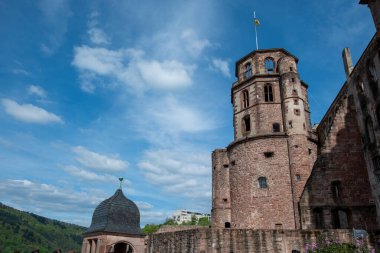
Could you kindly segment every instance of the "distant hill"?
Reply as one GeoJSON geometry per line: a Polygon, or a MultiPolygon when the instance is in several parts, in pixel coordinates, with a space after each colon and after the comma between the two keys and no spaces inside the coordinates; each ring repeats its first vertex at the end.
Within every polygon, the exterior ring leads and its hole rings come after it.
{"type": "Polygon", "coordinates": [[[23,253],[29,253],[33,250],[39,249],[41,253],[51,253],[55,250],[60,249],[64,252],[71,250],[74,250],[79,253],[81,252],[82,234],[87,228],[50,219],[30,213],[22,211],[20,211],[0,203],[0,253],[12,253],[16,251],[23,253]]]}

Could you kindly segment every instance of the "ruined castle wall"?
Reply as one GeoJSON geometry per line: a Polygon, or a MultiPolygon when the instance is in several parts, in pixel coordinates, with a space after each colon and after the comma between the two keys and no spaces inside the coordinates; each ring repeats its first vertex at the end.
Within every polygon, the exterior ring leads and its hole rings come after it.
{"type": "Polygon", "coordinates": [[[228,153],[230,164],[231,214],[231,228],[237,228],[273,229],[276,228],[295,229],[292,199],[292,193],[289,172],[289,165],[287,140],[283,134],[279,133],[271,138],[258,138],[258,137],[241,142],[232,144],[228,149],[228,153]],[[260,176],[266,178],[266,187],[260,188],[259,180],[260,176]]]}
{"type": "Polygon", "coordinates": [[[212,154],[212,205],[211,222],[213,227],[224,228],[226,223],[231,221],[230,212],[230,205],[231,201],[230,196],[230,189],[229,176],[230,164],[227,155],[227,149],[216,149],[212,154]]]}
{"type": "Polygon", "coordinates": [[[361,140],[361,136],[358,127],[355,107],[352,96],[347,93],[347,86],[344,86],[327,113],[318,128],[319,140],[320,140],[319,155],[313,168],[311,175],[308,180],[300,201],[300,208],[302,215],[301,220],[303,229],[326,228],[347,228],[352,227],[366,229],[377,229],[376,220],[375,206],[372,199],[371,193],[361,140]]]}
{"type": "Polygon", "coordinates": [[[200,253],[268,253],[292,253],[293,249],[299,252],[305,252],[305,246],[316,242],[318,236],[323,236],[336,239],[342,242],[352,243],[352,230],[332,230],[328,231],[312,230],[307,231],[299,230],[263,230],[241,229],[209,229],[205,228],[171,233],[153,234],[146,239],[147,247],[146,252],[153,253],[185,253],[189,252],[200,253]]]}

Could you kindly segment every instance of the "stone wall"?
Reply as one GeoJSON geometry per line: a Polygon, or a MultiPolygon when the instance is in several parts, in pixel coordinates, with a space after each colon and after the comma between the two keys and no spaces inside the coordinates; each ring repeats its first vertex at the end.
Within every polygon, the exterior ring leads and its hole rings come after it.
{"type": "Polygon", "coordinates": [[[341,242],[352,243],[352,230],[328,230],[324,231],[318,230],[311,230],[307,231],[301,230],[262,230],[240,229],[209,229],[205,228],[169,233],[153,234],[146,238],[146,253],[185,253],[189,252],[196,253],[272,253],[287,253],[300,252],[304,253],[306,244],[315,243],[319,236],[337,239],[341,242]]]}
{"type": "Polygon", "coordinates": [[[356,117],[356,112],[353,97],[349,95],[346,84],[340,92],[323,119],[317,130],[319,135],[320,144],[318,157],[306,185],[302,196],[300,202],[302,229],[330,228],[349,228],[374,229],[378,228],[376,220],[376,211],[371,192],[362,146],[361,137],[356,117]]]}

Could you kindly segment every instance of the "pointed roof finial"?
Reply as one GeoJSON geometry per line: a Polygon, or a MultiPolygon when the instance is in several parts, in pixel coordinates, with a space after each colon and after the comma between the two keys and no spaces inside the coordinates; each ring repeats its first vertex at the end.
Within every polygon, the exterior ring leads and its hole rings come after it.
{"type": "Polygon", "coordinates": [[[124,178],[122,177],[120,177],[119,180],[119,189],[122,190],[122,182],[124,178]]]}

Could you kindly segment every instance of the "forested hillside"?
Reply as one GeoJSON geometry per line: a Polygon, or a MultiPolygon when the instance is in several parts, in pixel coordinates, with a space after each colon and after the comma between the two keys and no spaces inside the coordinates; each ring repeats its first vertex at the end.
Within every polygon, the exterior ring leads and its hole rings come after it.
{"type": "Polygon", "coordinates": [[[82,240],[81,235],[84,232],[85,228],[83,227],[50,219],[30,213],[17,210],[0,203],[0,252],[3,253],[8,252],[12,253],[17,251],[21,253],[26,252],[30,253],[33,250],[39,249],[41,253],[51,253],[55,250],[60,249],[64,252],[71,250],[75,250],[77,252],[81,252],[81,244],[82,240]]]}

